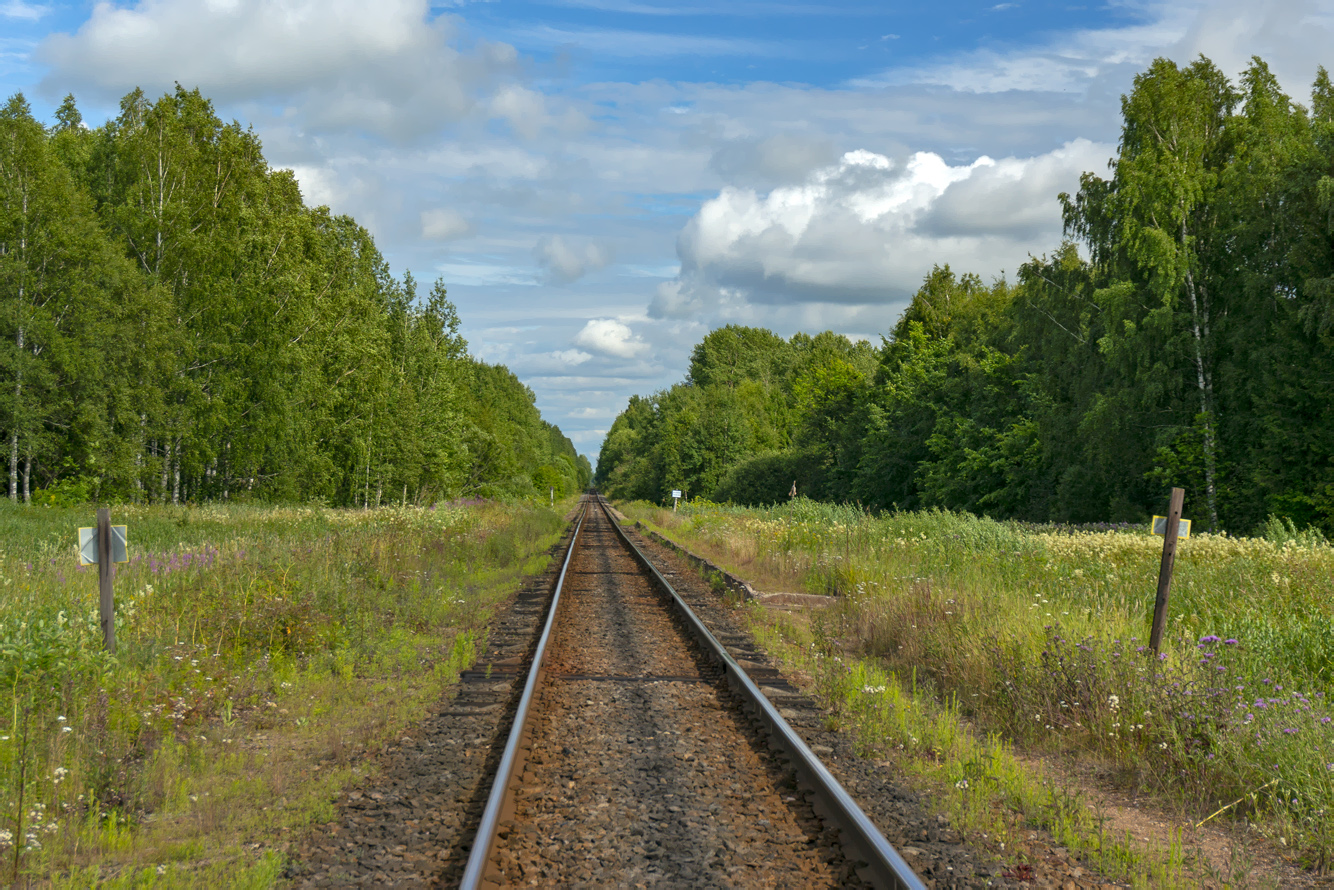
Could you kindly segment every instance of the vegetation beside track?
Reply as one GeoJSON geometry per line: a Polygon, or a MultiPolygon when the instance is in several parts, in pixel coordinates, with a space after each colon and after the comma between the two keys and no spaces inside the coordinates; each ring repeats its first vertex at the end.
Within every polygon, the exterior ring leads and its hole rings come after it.
{"type": "Polygon", "coordinates": [[[399,736],[471,663],[493,609],[525,574],[540,571],[563,525],[560,513],[528,505],[491,503],[433,509],[336,510],[311,507],[119,507],[113,518],[128,525],[132,560],[116,573],[118,654],[103,652],[98,615],[96,569],[77,567],[74,529],[92,522],[92,508],[1,509],[0,687],[6,700],[0,708],[0,879],[46,880],[55,886],[269,886],[282,871],[284,843],[305,825],[329,818],[332,794],[375,768],[369,755],[399,736]]]}
{"type": "Polygon", "coordinates": [[[951,812],[965,826],[1002,844],[1017,828],[1000,815],[997,803],[1029,824],[1042,824],[1102,868],[1155,885],[1173,881],[1183,865],[1179,847],[1153,857],[1103,833],[1061,789],[1021,770],[1011,750],[1055,752],[1108,765],[1132,784],[1196,813],[1194,820],[1244,818],[1313,867],[1328,863],[1334,848],[1334,710],[1326,699],[1333,685],[1334,550],[1320,538],[1274,523],[1267,538],[1197,537],[1181,542],[1164,646],[1156,658],[1146,647],[1162,541],[1141,528],[1096,530],[1024,526],[943,511],[869,515],[857,509],[798,500],[772,509],[744,509],[701,503],[683,504],[678,513],[641,503],[621,508],[765,589],[836,595],[836,604],[800,623],[756,614],[756,627],[772,648],[811,677],[839,720],[855,730],[866,750],[914,758],[948,793],[951,812]]]}

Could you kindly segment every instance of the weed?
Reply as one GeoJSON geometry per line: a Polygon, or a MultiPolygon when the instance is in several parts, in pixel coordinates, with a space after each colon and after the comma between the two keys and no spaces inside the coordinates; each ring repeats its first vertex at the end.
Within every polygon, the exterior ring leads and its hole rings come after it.
{"type": "Polygon", "coordinates": [[[387,732],[397,731],[422,713],[474,658],[490,609],[512,589],[521,573],[539,570],[562,522],[552,511],[511,505],[359,511],[287,506],[117,507],[115,519],[129,526],[132,559],[116,571],[117,656],[102,651],[95,572],[76,564],[74,530],[90,517],[58,505],[40,510],[0,509],[0,590],[0,686],[7,698],[0,708],[0,848],[12,880],[41,876],[56,886],[270,886],[282,857],[245,848],[242,839],[270,840],[323,814],[335,789],[365,773],[364,755],[387,732]]]}
{"type": "MultiPolygon", "coordinates": [[[[935,757],[954,743],[904,702],[934,701],[942,720],[956,714],[1009,742],[1104,758],[1131,780],[1200,810],[1197,819],[1240,798],[1224,817],[1253,819],[1262,831],[1319,863],[1334,859],[1334,735],[1334,552],[1322,538],[1273,522],[1264,539],[1202,534],[1180,542],[1165,644],[1157,657],[1145,646],[1162,543],[1142,528],[1081,529],[1025,526],[941,511],[871,515],[852,507],[796,500],[775,508],[747,509],[692,502],[673,515],[640,504],[622,507],[626,514],[665,528],[689,547],[774,588],[836,595],[835,605],[811,617],[812,638],[799,654],[839,722],[862,727],[859,744],[867,751],[904,748],[935,757]],[[870,702],[856,690],[884,687],[870,702]]],[[[1024,804],[1058,826],[1069,807],[1048,801],[1024,804]]],[[[1108,862],[1117,858],[1117,842],[1102,843],[1108,862]]],[[[1175,852],[1154,873],[1174,873],[1175,852]]],[[[1129,853],[1120,873],[1133,873],[1135,857],[1129,853]]]]}

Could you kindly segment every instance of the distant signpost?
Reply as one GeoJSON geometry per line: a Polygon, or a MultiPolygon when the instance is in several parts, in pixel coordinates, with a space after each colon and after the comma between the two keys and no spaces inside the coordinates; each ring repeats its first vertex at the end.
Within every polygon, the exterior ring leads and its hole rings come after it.
{"type": "Polygon", "coordinates": [[[109,508],[100,508],[97,512],[97,527],[79,527],[79,557],[81,565],[97,565],[99,578],[99,608],[105,646],[113,654],[116,650],[114,619],[114,603],[113,584],[115,563],[128,562],[127,526],[111,526],[109,508]],[[109,558],[103,558],[103,554],[109,554],[109,558]]]}
{"type": "Polygon", "coordinates": [[[671,493],[674,502],[673,507],[674,513],[677,509],[678,503],[682,496],[682,491],[678,489],[674,489],[671,493]]]}

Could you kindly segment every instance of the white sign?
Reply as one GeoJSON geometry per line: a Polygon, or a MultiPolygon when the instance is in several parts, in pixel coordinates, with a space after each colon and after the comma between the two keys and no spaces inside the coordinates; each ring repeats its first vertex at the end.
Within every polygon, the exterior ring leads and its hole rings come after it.
{"type": "MultiPolygon", "coordinates": [[[[81,527],[79,531],[79,556],[81,565],[94,565],[99,563],[97,528],[81,527]]],[[[112,561],[116,563],[128,563],[127,527],[123,525],[112,525],[111,529],[112,561]]]]}
{"type": "Polygon", "coordinates": [[[680,499],[682,496],[682,490],[672,490],[671,495],[674,499],[680,499]]]}
{"type": "MultiPolygon", "coordinates": [[[[1161,536],[1165,535],[1167,527],[1167,517],[1154,515],[1152,525],[1152,534],[1161,536]]],[[[1191,520],[1185,519],[1179,520],[1179,527],[1178,538],[1184,539],[1190,537],[1191,524],[1191,520]]]]}

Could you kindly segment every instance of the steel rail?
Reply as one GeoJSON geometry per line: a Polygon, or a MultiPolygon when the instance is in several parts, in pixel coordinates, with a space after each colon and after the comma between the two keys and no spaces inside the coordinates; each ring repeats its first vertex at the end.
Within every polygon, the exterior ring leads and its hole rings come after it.
{"type": "Polygon", "coordinates": [[[546,620],[537,645],[527,680],[514,717],[514,721],[496,773],[497,777],[487,801],[459,887],[471,890],[480,887],[486,875],[487,865],[495,842],[500,819],[517,766],[521,765],[518,755],[526,729],[527,716],[539,682],[545,650],[553,628],[563,586],[586,514],[588,504],[586,499],[559,574],[546,620]]]}
{"type": "Polygon", "coordinates": [[[789,758],[798,775],[814,792],[813,804],[816,811],[839,830],[847,858],[866,863],[863,876],[879,887],[925,890],[925,885],[864,812],[781,715],[759,688],[708,629],[679,594],[633,542],[611,514],[604,498],[595,494],[596,501],[633,555],[651,574],[659,586],[670,596],[692,634],[706,651],[725,666],[729,685],[768,727],[772,744],[789,758]]]}

